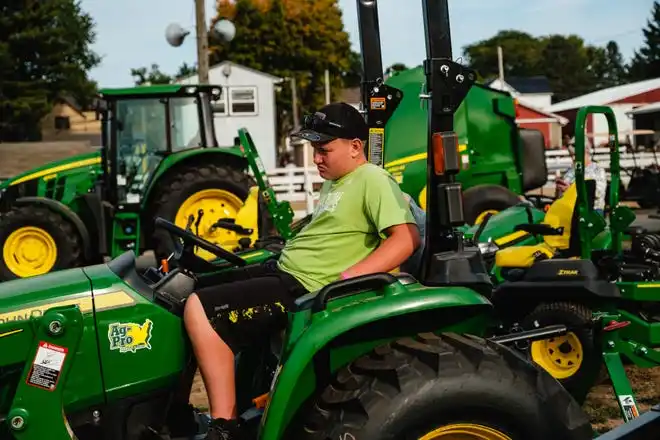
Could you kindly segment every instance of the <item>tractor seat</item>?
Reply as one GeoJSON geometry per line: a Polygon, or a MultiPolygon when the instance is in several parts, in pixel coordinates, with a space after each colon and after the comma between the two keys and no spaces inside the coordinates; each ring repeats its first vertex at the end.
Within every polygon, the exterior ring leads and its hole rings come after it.
{"type": "Polygon", "coordinates": [[[504,268],[529,268],[538,260],[554,258],[555,252],[547,243],[543,242],[536,245],[512,247],[501,249],[496,252],[495,261],[496,266],[504,268]]]}

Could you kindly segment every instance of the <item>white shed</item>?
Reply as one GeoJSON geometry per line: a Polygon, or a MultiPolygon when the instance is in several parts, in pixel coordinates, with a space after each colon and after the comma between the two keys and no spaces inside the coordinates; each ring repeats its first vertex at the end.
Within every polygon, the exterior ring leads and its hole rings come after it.
{"type": "MultiPolygon", "coordinates": [[[[247,128],[252,136],[267,172],[277,167],[276,89],[276,84],[281,83],[281,78],[228,61],[209,67],[209,84],[223,86],[222,99],[214,104],[214,117],[216,136],[220,145],[233,145],[238,133],[238,129],[243,127],[247,128]]],[[[197,75],[193,75],[175,81],[180,84],[193,84],[198,83],[199,79],[197,75]]]]}

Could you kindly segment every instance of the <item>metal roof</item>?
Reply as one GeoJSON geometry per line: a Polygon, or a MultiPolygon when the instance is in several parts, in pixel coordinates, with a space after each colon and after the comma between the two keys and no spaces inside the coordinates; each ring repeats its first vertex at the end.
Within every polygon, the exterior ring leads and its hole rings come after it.
{"type": "Polygon", "coordinates": [[[600,90],[574,98],[557,103],[545,109],[547,111],[556,112],[574,109],[590,105],[604,105],[646,92],[660,88],[660,78],[651,79],[622,85],[600,90]]]}
{"type": "Polygon", "coordinates": [[[656,102],[656,103],[649,104],[638,107],[628,112],[625,114],[632,115],[644,114],[658,112],[660,111],[660,102],[656,102]]]}

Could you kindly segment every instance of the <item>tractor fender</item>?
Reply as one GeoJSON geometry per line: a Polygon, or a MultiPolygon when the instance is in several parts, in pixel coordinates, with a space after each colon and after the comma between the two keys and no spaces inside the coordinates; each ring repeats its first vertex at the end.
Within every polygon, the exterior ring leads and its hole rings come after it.
{"type": "Polygon", "coordinates": [[[273,382],[270,398],[262,422],[262,440],[274,440],[283,438],[286,428],[305,401],[329,379],[331,372],[352,361],[387,340],[418,333],[441,330],[478,334],[485,328],[485,320],[489,319],[492,306],[485,297],[466,287],[426,287],[415,284],[404,287],[399,283],[393,283],[381,289],[384,294],[366,299],[364,294],[343,296],[329,302],[323,311],[312,314],[313,308],[295,312],[292,324],[292,333],[298,328],[306,328],[297,340],[287,341],[292,350],[284,356],[273,382]]]}
{"type": "Polygon", "coordinates": [[[18,206],[24,205],[35,204],[42,205],[62,215],[74,225],[79,233],[82,241],[84,257],[88,262],[91,256],[91,243],[89,231],[84,223],[78,215],[66,205],[56,200],[40,197],[22,197],[11,203],[18,206]]]}
{"type": "Polygon", "coordinates": [[[210,157],[221,158],[219,161],[231,164],[241,169],[246,169],[248,165],[247,159],[243,155],[238,147],[226,147],[222,148],[199,148],[187,150],[168,155],[160,164],[150,180],[143,202],[143,209],[149,206],[153,194],[158,182],[162,180],[165,175],[183,165],[195,162],[201,162],[206,163],[218,161],[218,159],[213,159],[210,157]]]}

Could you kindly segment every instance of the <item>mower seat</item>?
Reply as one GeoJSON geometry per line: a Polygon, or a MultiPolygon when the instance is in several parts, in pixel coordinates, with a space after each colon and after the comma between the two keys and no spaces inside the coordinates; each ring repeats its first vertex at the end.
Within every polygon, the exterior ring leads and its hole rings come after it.
{"type": "MultiPolygon", "coordinates": [[[[580,239],[578,230],[579,213],[577,206],[577,188],[575,183],[572,183],[562,196],[553,202],[546,213],[543,222],[539,225],[521,225],[516,229],[524,230],[528,229],[532,234],[536,230],[547,229],[548,233],[540,232],[543,237],[543,242],[536,245],[512,247],[505,248],[497,251],[495,257],[495,265],[502,268],[529,268],[537,261],[549,259],[559,256],[569,258],[579,255],[580,249],[580,239]]],[[[585,181],[590,209],[592,209],[595,198],[595,181],[590,179],[585,181]]]]}
{"type": "Polygon", "coordinates": [[[550,247],[544,242],[536,245],[527,246],[511,247],[496,251],[495,264],[500,267],[504,267],[527,268],[532,266],[534,262],[543,259],[552,259],[556,251],[550,247]]]}

